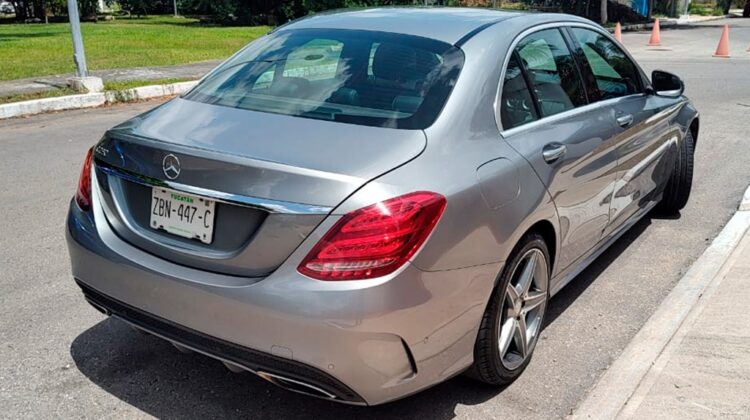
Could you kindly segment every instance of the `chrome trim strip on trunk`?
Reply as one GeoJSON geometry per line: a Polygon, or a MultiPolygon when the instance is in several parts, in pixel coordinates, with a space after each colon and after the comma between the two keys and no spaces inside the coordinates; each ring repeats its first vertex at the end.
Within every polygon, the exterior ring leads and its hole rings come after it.
{"type": "Polygon", "coordinates": [[[108,175],[115,176],[139,184],[149,186],[164,187],[209,198],[218,202],[255,208],[271,213],[317,215],[325,215],[331,212],[333,208],[329,207],[247,196],[223,192],[192,186],[171,181],[157,179],[137,174],[111,166],[103,162],[95,161],[96,167],[108,175]]]}

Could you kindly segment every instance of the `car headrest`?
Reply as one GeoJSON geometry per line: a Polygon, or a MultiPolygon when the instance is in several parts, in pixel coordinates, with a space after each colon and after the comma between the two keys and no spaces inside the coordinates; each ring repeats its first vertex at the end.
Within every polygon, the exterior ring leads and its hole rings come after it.
{"type": "Polygon", "coordinates": [[[329,102],[341,104],[352,105],[359,105],[360,101],[359,95],[357,91],[353,89],[349,88],[344,88],[342,87],[333,92],[328,100],[329,102]]]}
{"type": "Polygon", "coordinates": [[[378,78],[397,81],[414,80],[424,79],[430,71],[432,71],[439,64],[439,60],[435,54],[427,51],[393,43],[382,43],[377,48],[373,57],[372,71],[374,76],[378,78]]]}
{"type": "Polygon", "coordinates": [[[412,114],[416,112],[422,103],[424,98],[417,96],[413,96],[399,95],[394,98],[392,105],[392,109],[395,111],[403,112],[412,114]]]}
{"type": "Polygon", "coordinates": [[[295,77],[277,77],[270,86],[270,92],[274,95],[278,96],[297,97],[305,96],[310,87],[310,83],[307,79],[295,77]]]}

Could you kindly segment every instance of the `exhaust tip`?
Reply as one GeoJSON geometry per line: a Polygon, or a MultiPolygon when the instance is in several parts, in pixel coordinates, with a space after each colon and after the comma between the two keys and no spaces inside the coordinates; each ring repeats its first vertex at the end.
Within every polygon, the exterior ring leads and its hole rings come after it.
{"type": "Polygon", "coordinates": [[[105,315],[110,316],[111,312],[106,308],[102,306],[85,296],[85,300],[94,308],[98,311],[105,315]]]}
{"type": "Polygon", "coordinates": [[[335,395],[318,387],[301,381],[262,371],[258,371],[256,374],[267,381],[287,390],[307,395],[325,399],[333,400],[337,399],[335,395]]]}

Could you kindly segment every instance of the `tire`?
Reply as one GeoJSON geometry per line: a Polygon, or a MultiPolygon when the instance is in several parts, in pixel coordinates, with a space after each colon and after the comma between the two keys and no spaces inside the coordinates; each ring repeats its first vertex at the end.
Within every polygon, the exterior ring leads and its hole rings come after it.
{"type": "Polygon", "coordinates": [[[472,377],[488,384],[501,386],[509,384],[519,377],[529,363],[534,349],[540,335],[549,298],[550,259],[548,249],[544,240],[539,234],[531,233],[523,238],[511,255],[501,274],[482,319],[474,349],[474,363],[467,373],[472,377]],[[530,329],[534,333],[525,345],[523,352],[518,338],[527,334],[517,334],[522,317],[527,333],[530,329]],[[524,292],[521,279],[527,279],[529,270],[534,275],[524,292]],[[525,294],[527,300],[515,305],[511,303],[514,297],[523,298],[525,294]],[[533,269],[529,269],[527,264],[533,255],[537,264],[533,269]],[[516,292],[511,294],[510,285],[516,292]]]}
{"type": "Polygon", "coordinates": [[[680,146],[673,170],[663,193],[662,199],[657,208],[660,213],[669,214],[675,214],[685,207],[690,196],[692,184],[694,165],[694,139],[689,129],[680,146]]]}

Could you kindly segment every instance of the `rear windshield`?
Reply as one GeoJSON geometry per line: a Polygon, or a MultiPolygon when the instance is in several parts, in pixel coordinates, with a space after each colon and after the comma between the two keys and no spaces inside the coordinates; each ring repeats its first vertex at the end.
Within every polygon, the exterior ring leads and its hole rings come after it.
{"type": "Polygon", "coordinates": [[[372,126],[412,129],[426,128],[434,122],[446,102],[463,64],[463,53],[456,47],[436,40],[398,34],[371,31],[303,29],[278,31],[251,44],[211,73],[194,89],[184,97],[189,100],[244,109],[372,126]]]}

